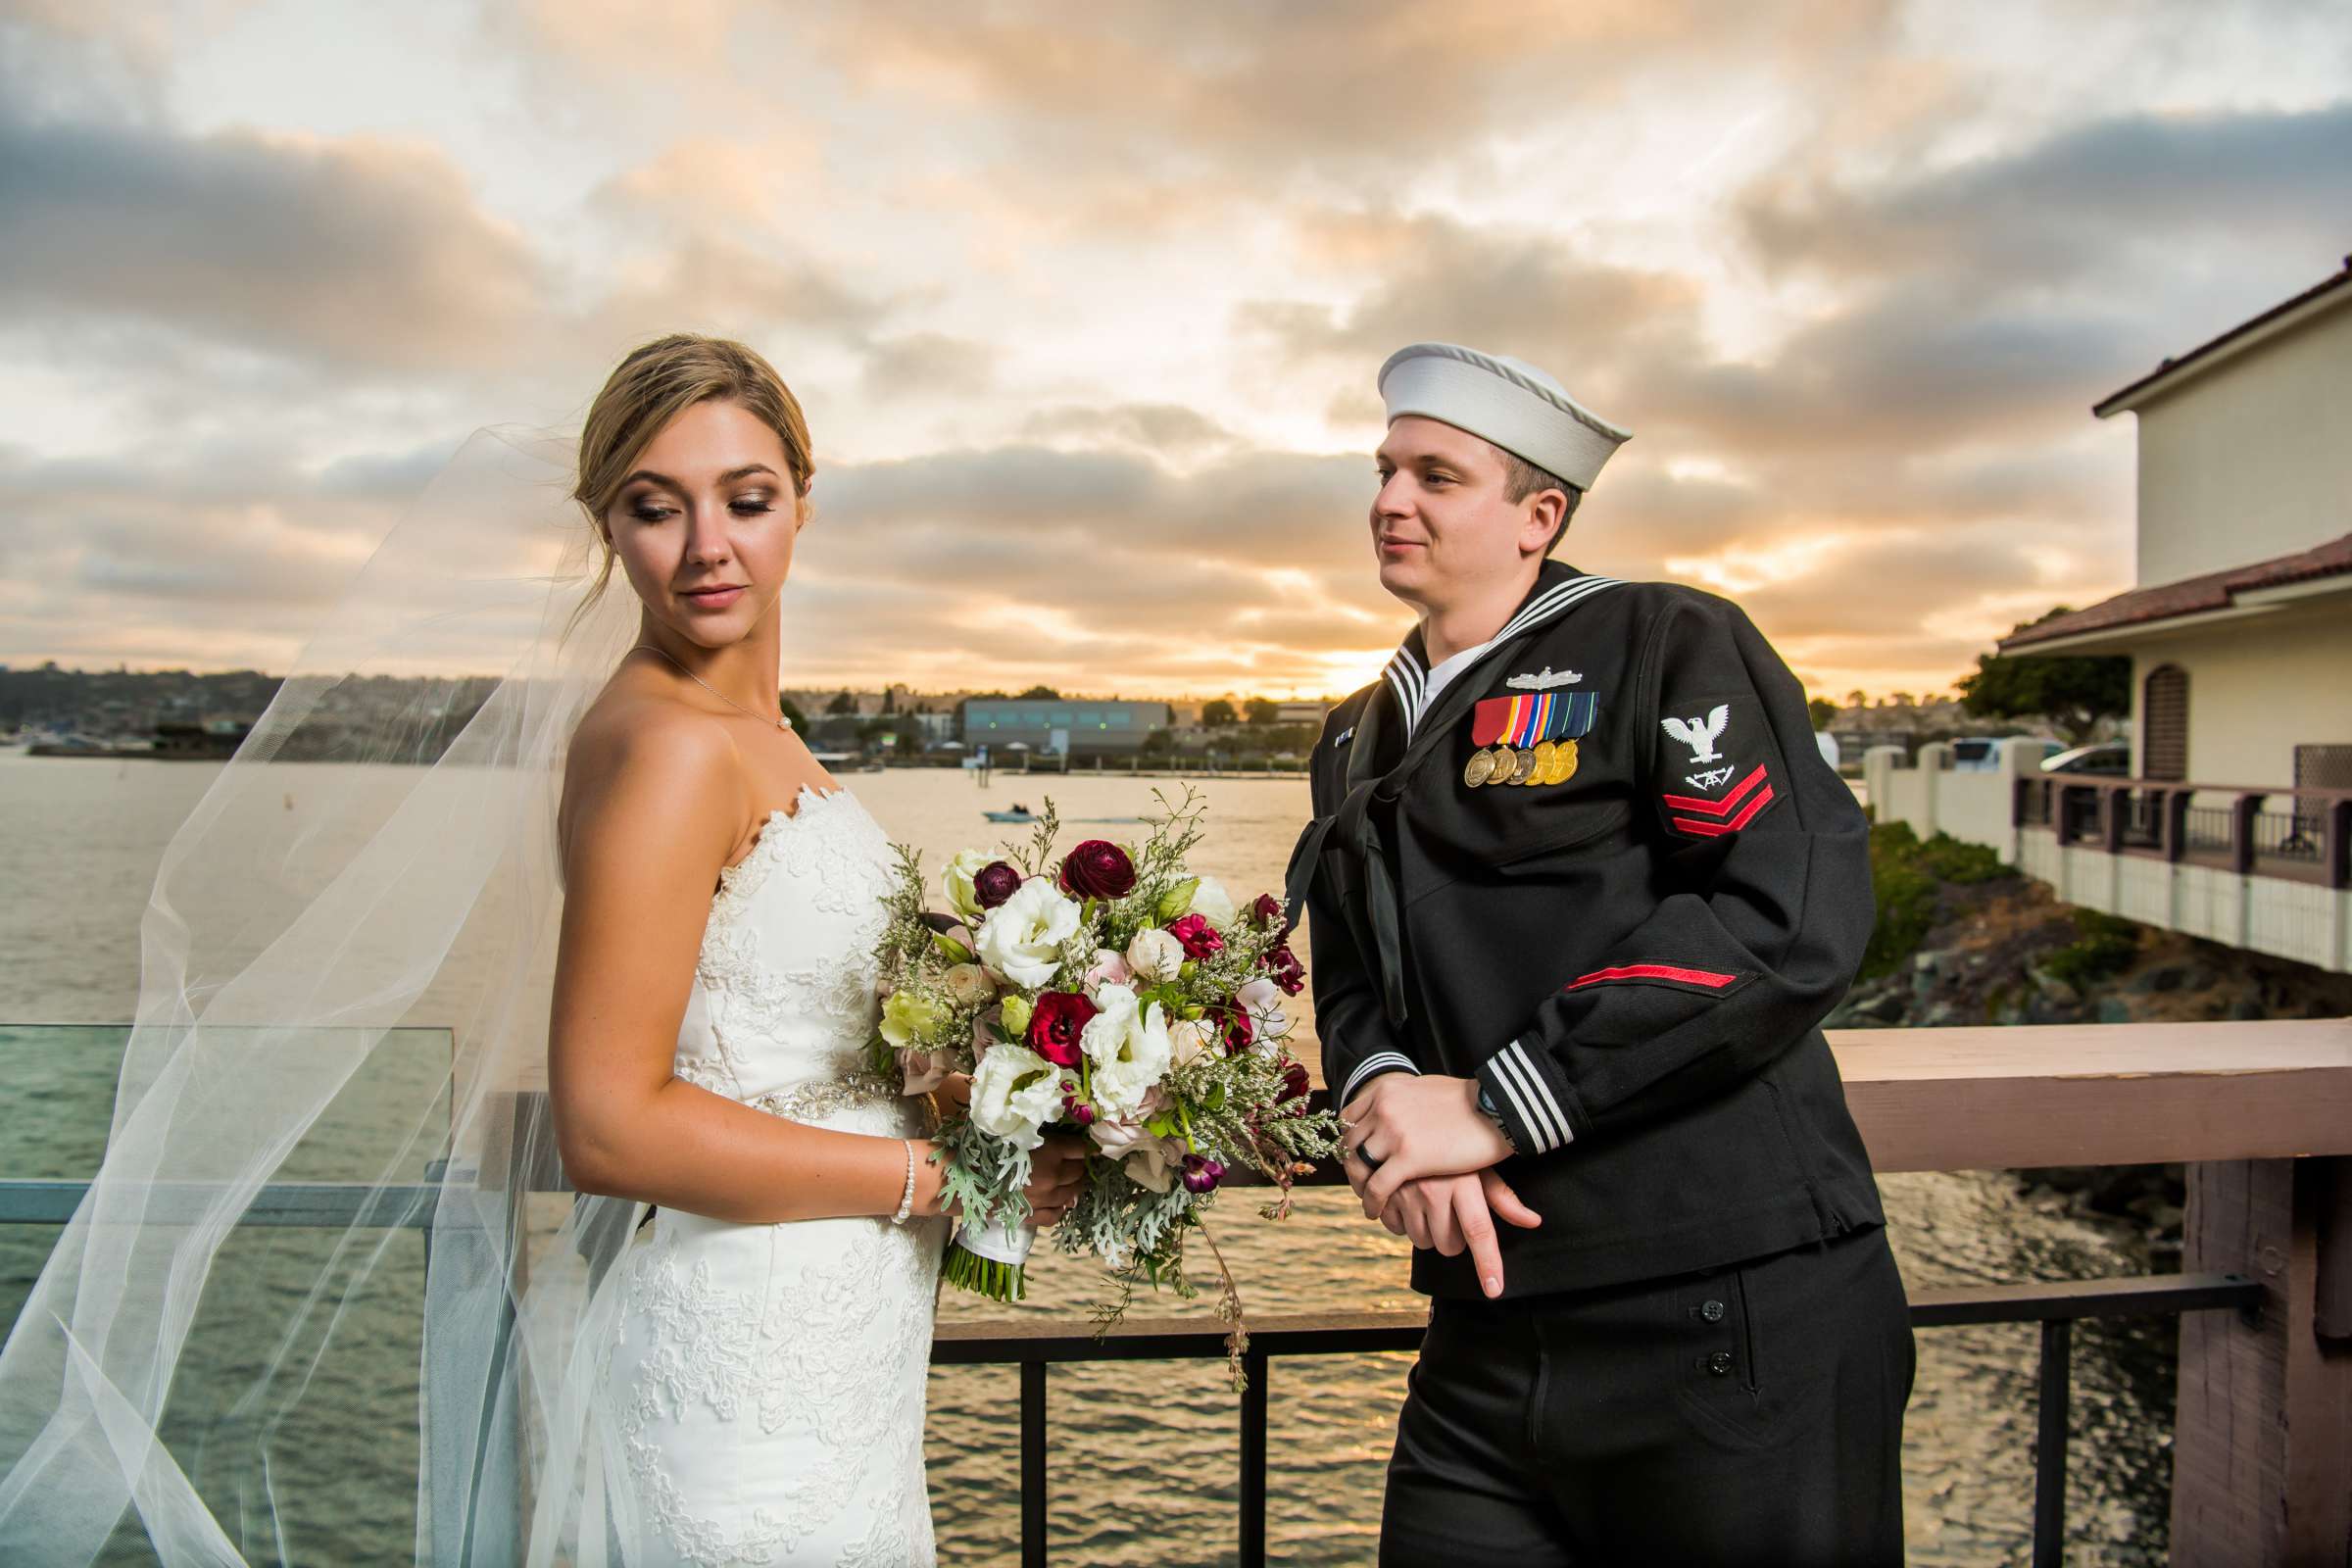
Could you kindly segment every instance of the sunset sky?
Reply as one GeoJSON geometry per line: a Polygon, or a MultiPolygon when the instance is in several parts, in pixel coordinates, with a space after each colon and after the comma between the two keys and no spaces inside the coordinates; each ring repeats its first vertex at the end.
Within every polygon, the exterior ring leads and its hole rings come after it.
{"type": "Polygon", "coordinates": [[[0,0],[0,663],[284,669],[384,529],[474,426],[575,423],[607,369],[633,342],[678,327],[742,336],[775,361],[807,406],[818,447],[817,508],[785,601],[785,683],[1315,695],[1360,685],[1410,622],[1376,587],[1363,524],[1381,417],[1372,375],[1392,348],[1435,337],[1533,359],[1633,437],[1583,507],[1562,556],[1591,571],[1692,581],[1739,597],[1814,691],[1942,689],[2013,622],[2130,584],[2132,427],[2088,415],[2096,397],[2336,270],[2352,242],[2352,24],[2340,3],[1660,3],[1190,6],[411,0],[408,4],[0,0]]]}

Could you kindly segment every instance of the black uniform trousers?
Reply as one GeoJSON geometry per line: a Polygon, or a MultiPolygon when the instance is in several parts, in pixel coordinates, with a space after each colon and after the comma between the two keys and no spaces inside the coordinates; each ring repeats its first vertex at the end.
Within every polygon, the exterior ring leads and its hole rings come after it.
{"type": "Polygon", "coordinates": [[[1875,1227],[1728,1267],[1662,1280],[1500,1300],[1437,1298],[1400,1422],[1388,1479],[1379,1560],[1384,1568],[1463,1568],[1473,1565],[1760,1565],[1898,1564],[1904,1559],[1898,1443],[1915,1363],[1904,1290],[1882,1228],[1875,1227]]]}

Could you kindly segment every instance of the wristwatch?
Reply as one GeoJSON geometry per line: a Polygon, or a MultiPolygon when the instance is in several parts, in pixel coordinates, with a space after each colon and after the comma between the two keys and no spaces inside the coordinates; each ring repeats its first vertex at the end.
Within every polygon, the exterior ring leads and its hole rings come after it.
{"type": "Polygon", "coordinates": [[[1514,1153],[1521,1152],[1507,1123],[1492,1099],[1489,1088],[1483,1080],[1477,1080],[1476,1107],[1484,1115],[1491,1120],[1514,1153]]]}

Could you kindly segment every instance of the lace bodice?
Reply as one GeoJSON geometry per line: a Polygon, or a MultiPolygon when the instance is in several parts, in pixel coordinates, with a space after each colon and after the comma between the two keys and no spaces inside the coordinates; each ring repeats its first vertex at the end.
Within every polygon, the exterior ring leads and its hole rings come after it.
{"type": "Polygon", "coordinates": [[[865,1060],[878,1012],[874,949],[887,922],[883,903],[895,862],[882,829],[847,789],[821,794],[804,785],[792,813],[772,811],[748,856],[719,875],[677,1045],[674,1072],[692,1083],[798,1120],[820,1120],[829,1109],[883,1092],[865,1060]]]}
{"type": "MultiPolygon", "coordinates": [[[[864,1216],[742,1225],[664,1207],[630,1250],[603,1372],[618,1441],[614,1484],[626,1488],[636,1528],[622,1558],[633,1568],[720,1568],[787,1562],[847,1568],[928,1568],[934,1552],[921,1454],[923,1400],[943,1222],[864,1216]]],[[[872,1075],[865,1053],[878,1018],[875,958],[895,860],[881,828],[849,792],[802,790],[793,812],[771,811],[749,855],[724,872],[714,895],[674,1057],[677,1076],[790,1120],[876,1136],[920,1138],[918,1104],[872,1075]]]]}

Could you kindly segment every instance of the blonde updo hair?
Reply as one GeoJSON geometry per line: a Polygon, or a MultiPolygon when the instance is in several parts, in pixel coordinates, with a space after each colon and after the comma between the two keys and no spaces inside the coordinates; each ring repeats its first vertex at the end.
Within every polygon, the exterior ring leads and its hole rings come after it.
{"type": "Polygon", "coordinates": [[[800,519],[807,519],[813,466],[809,434],[801,405],[776,370],[760,353],[739,342],[693,333],[675,333],[645,344],[628,354],[613,370],[592,404],[580,435],[574,500],[583,508],[603,549],[600,569],[573,617],[574,625],[606,592],[616,557],[604,520],[646,448],[679,414],[704,401],[726,400],[738,403],[776,431],[784,450],[800,519]]]}

